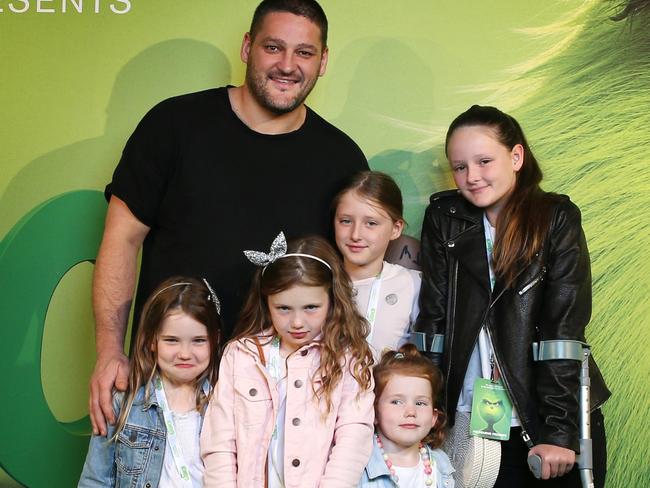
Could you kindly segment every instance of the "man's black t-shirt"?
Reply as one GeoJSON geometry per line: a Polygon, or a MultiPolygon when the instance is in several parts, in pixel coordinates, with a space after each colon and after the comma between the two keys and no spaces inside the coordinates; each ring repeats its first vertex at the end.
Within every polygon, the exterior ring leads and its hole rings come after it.
{"type": "Polygon", "coordinates": [[[231,329],[247,292],[255,268],[241,253],[246,249],[267,251],[274,237],[282,230],[288,239],[311,234],[330,236],[330,202],[344,180],[353,173],[368,168],[366,159],[357,145],[346,135],[309,109],[303,126],[294,132],[277,135],[260,134],[247,127],[231,109],[226,87],[171,98],[158,104],[144,117],[129,140],[106,192],[107,198],[114,195],[124,201],[134,215],[151,229],[145,239],[135,307],[136,317],[149,294],[164,279],[178,274],[208,279],[222,301],[222,315],[227,327],[231,329]]]}

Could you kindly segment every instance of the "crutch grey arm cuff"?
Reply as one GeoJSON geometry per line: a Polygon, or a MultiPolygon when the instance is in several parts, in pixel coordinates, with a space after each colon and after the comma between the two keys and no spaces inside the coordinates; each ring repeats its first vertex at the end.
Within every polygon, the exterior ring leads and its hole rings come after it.
{"type": "Polygon", "coordinates": [[[409,338],[408,342],[412,343],[416,346],[418,350],[422,352],[426,352],[442,354],[444,347],[444,334],[434,334],[431,342],[430,347],[427,347],[427,335],[422,332],[412,332],[409,334],[409,338]]]}
{"type": "Polygon", "coordinates": [[[533,351],[533,361],[539,361],[565,359],[581,361],[584,359],[583,348],[589,348],[588,344],[580,341],[570,340],[551,340],[532,343],[533,351]]]}

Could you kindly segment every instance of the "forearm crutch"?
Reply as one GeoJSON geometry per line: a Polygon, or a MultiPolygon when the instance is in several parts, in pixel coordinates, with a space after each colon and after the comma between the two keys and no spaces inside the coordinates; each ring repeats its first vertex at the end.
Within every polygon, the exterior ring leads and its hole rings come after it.
{"type": "MultiPolygon", "coordinates": [[[[583,488],[594,488],[593,473],[593,457],[590,418],[590,388],[589,365],[590,348],[588,344],[579,341],[567,340],[552,340],[533,343],[533,357],[535,361],[556,360],[576,360],[581,361],[580,388],[579,399],[580,408],[579,413],[580,454],[575,457],[580,473],[580,477],[583,488]]],[[[535,477],[540,478],[541,474],[542,459],[539,455],[528,456],[528,464],[535,477]]]]}

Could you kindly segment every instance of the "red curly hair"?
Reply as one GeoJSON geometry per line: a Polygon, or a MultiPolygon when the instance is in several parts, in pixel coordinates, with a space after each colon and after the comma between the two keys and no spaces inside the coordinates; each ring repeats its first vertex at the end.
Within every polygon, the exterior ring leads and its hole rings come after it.
{"type": "Polygon", "coordinates": [[[427,435],[422,441],[434,449],[441,446],[445,437],[446,416],[439,406],[439,398],[442,387],[443,379],[440,369],[418,351],[414,344],[405,344],[396,351],[388,351],[384,352],[379,363],[374,367],[373,372],[375,383],[375,407],[385,388],[392,376],[398,375],[422,378],[430,383],[432,392],[433,406],[437,411],[438,415],[435,423],[427,435]]]}

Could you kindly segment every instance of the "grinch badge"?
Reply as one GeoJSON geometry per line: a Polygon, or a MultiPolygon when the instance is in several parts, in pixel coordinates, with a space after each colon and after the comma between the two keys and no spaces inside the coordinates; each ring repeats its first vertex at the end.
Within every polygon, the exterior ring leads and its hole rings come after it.
{"type": "Polygon", "coordinates": [[[512,405],[508,397],[506,390],[500,381],[493,382],[489,379],[480,378],[475,381],[474,385],[470,429],[470,435],[490,439],[504,441],[509,439],[512,410],[512,405]]]}

